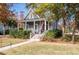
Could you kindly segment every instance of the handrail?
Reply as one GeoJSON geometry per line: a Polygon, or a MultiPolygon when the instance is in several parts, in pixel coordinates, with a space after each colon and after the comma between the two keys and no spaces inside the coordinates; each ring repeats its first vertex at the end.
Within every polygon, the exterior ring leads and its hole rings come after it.
{"type": "Polygon", "coordinates": [[[30,38],[32,38],[35,34],[31,32],[30,34],[30,38]]]}

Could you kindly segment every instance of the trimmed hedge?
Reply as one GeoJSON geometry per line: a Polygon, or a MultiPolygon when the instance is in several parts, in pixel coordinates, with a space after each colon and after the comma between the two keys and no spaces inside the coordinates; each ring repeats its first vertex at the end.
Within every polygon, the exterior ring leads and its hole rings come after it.
{"type": "Polygon", "coordinates": [[[62,31],[58,29],[52,29],[54,30],[49,30],[45,35],[43,38],[43,41],[54,41],[54,38],[60,38],[62,35],[62,31]]]}
{"type": "Polygon", "coordinates": [[[19,38],[26,39],[30,37],[30,31],[24,30],[12,29],[10,29],[10,33],[9,34],[15,38],[19,38]]]}

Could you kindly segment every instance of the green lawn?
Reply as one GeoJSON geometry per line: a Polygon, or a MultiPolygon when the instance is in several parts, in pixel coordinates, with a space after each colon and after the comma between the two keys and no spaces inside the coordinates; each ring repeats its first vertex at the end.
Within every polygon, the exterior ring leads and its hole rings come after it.
{"type": "Polygon", "coordinates": [[[79,54],[79,44],[66,44],[56,43],[42,42],[32,42],[34,43],[30,43],[16,48],[7,50],[8,51],[1,52],[8,55],[28,55],[26,54],[31,55],[63,55],[68,54],[66,55],[73,54],[79,54]]]}
{"type": "Polygon", "coordinates": [[[27,40],[24,39],[20,39],[10,38],[0,38],[0,47],[2,47],[14,44],[19,43],[27,40]]]}

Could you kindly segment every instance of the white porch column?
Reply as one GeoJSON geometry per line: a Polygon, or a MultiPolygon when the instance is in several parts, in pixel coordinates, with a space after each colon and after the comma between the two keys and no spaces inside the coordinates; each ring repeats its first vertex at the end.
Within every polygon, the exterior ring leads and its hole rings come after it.
{"type": "Polygon", "coordinates": [[[46,32],[46,19],[44,22],[45,26],[44,24],[44,29],[46,32]]]}
{"type": "Polygon", "coordinates": [[[40,26],[39,33],[40,34],[41,34],[42,24],[40,20],[40,24],[39,28],[40,26]]]}
{"type": "Polygon", "coordinates": [[[48,31],[49,29],[49,21],[48,23],[48,31]]]}
{"type": "Polygon", "coordinates": [[[35,32],[35,20],[34,22],[34,34],[35,32]]]}
{"type": "Polygon", "coordinates": [[[26,31],[27,22],[25,20],[25,29],[26,31]]]}

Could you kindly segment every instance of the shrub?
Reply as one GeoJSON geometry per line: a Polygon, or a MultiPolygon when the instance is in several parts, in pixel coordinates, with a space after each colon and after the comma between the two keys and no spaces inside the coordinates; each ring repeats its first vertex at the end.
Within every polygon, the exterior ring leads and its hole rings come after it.
{"type": "Polygon", "coordinates": [[[10,28],[10,33],[9,34],[15,38],[17,37],[17,34],[18,30],[14,29],[15,30],[11,29],[10,28]]]}
{"type": "Polygon", "coordinates": [[[58,29],[54,29],[53,32],[53,36],[54,38],[58,38],[62,36],[62,31],[58,29]]]}
{"type": "Polygon", "coordinates": [[[53,41],[55,37],[56,38],[60,38],[62,35],[62,31],[58,29],[52,29],[54,30],[49,30],[45,35],[43,39],[45,42],[45,40],[49,41],[53,41]]]}
{"type": "Polygon", "coordinates": [[[9,29],[7,29],[6,31],[5,29],[5,34],[9,34],[9,29]]]}
{"type": "MultiPolygon", "coordinates": [[[[72,40],[72,35],[65,35],[64,39],[63,37],[64,41],[68,41],[67,42],[72,40]]],[[[78,42],[79,42],[79,36],[77,35],[75,35],[75,41],[78,42]]]]}
{"type": "Polygon", "coordinates": [[[3,33],[4,32],[0,31],[0,35],[3,35],[3,33]]]}
{"type": "Polygon", "coordinates": [[[72,35],[65,35],[64,39],[63,37],[64,41],[66,41],[67,42],[72,40],[72,35]]]}
{"type": "Polygon", "coordinates": [[[75,41],[79,42],[79,35],[78,35],[76,36],[75,37],[75,41]]]}
{"type": "Polygon", "coordinates": [[[57,29],[52,29],[54,30],[49,30],[46,34],[46,36],[48,36],[52,38],[58,38],[62,36],[62,31],[57,29]]]}
{"type": "Polygon", "coordinates": [[[24,35],[27,35],[25,36],[23,37],[25,38],[29,38],[30,36],[30,32],[32,31],[26,31],[28,30],[24,31],[24,35]]]}
{"type": "Polygon", "coordinates": [[[23,30],[23,28],[19,28],[19,30],[23,30]]]}
{"type": "Polygon", "coordinates": [[[23,38],[24,39],[29,38],[30,34],[30,31],[24,30],[20,30],[14,29],[12,30],[11,28],[10,33],[10,35],[14,37],[15,38],[23,38]]]}

